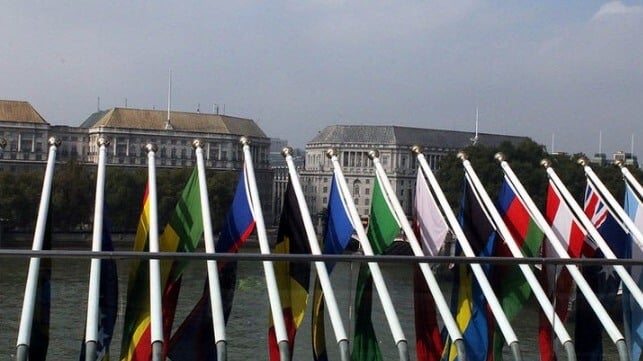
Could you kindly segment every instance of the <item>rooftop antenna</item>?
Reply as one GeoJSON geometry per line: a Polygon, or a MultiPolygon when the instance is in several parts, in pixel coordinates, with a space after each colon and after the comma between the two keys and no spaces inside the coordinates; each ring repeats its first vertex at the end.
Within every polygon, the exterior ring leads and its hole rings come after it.
{"type": "Polygon", "coordinates": [[[479,119],[479,115],[478,106],[476,106],[475,128],[475,133],[474,137],[470,139],[472,143],[472,145],[477,145],[478,141],[478,133],[479,119]]]}
{"type": "Polygon", "coordinates": [[[173,128],[171,124],[171,95],[172,75],[172,71],[170,67],[169,71],[168,90],[168,95],[167,116],[167,120],[165,126],[165,130],[173,129],[173,128]]]}
{"type": "Polygon", "coordinates": [[[551,152],[552,154],[555,153],[555,135],[556,134],[552,133],[551,140],[551,152]]]}
{"type": "Polygon", "coordinates": [[[634,133],[632,133],[631,136],[631,156],[633,159],[634,155],[634,133]]]}
{"type": "Polygon", "coordinates": [[[197,110],[196,108],[197,113],[200,113],[200,103],[197,104],[197,110]]]}
{"type": "Polygon", "coordinates": [[[97,111],[100,111],[100,97],[97,97],[97,111]]]}
{"type": "Polygon", "coordinates": [[[127,108],[128,106],[128,100],[126,96],[125,98],[125,102],[124,107],[127,108]]]}
{"type": "Polygon", "coordinates": [[[602,154],[602,131],[599,131],[599,146],[598,153],[601,154],[602,154]]]}

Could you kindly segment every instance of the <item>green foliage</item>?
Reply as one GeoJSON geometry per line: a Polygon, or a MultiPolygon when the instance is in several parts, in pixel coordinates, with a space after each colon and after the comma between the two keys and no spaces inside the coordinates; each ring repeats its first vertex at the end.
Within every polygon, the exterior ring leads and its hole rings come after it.
{"type": "MultiPolygon", "coordinates": [[[[463,151],[467,156],[473,168],[492,199],[496,200],[503,178],[503,172],[498,162],[494,159],[495,153],[502,152],[509,165],[539,208],[544,211],[547,184],[548,180],[547,174],[540,162],[544,159],[550,160],[553,169],[572,194],[581,205],[586,185],[586,180],[583,168],[578,164],[578,160],[585,155],[581,153],[572,155],[549,155],[542,146],[532,141],[527,141],[520,144],[503,143],[497,147],[488,147],[479,145],[466,147],[463,151]]],[[[437,174],[438,180],[453,209],[458,209],[463,188],[464,170],[461,161],[454,152],[446,156],[440,163],[440,169],[437,174]]],[[[600,166],[592,163],[591,167],[617,200],[623,200],[624,189],[621,171],[617,166],[611,165],[600,166]]],[[[639,168],[630,170],[639,181],[643,178],[643,174],[639,168]]]]}
{"type": "MultiPolygon", "coordinates": [[[[95,197],[96,177],[96,167],[84,165],[73,162],[57,165],[52,190],[51,207],[55,231],[86,231],[92,228],[95,197]]],[[[137,168],[106,167],[105,199],[113,232],[135,232],[140,218],[142,203],[147,181],[147,168],[137,168]]],[[[40,201],[44,171],[15,173],[11,172],[0,172],[0,219],[7,224],[9,228],[21,231],[33,231],[40,201]]],[[[206,175],[212,220],[215,233],[221,226],[231,202],[238,175],[236,172],[207,170],[206,175]]],[[[157,195],[160,226],[166,224],[193,169],[158,169],[157,174],[157,195]]]]}

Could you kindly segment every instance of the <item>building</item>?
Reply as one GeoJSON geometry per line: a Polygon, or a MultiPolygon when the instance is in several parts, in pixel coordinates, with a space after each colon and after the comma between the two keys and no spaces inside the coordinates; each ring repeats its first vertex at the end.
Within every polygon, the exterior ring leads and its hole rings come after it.
{"type": "Polygon", "coordinates": [[[420,145],[424,147],[424,154],[431,168],[436,170],[440,161],[447,153],[461,149],[475,142],[487,146],[496,146],[504,142],[520,143],[529,139],[524,137],[488,134],[477,134],[466,132],[393,126],[343,125],[334,125],[324,129],[306,145],[305,156],[305,168],[301,171],[302,184],[311,215],[321,215],[327,206],[332,170],[332,164],[325,154],[328,149],[333,148],[338,151],[338,158],[358,211],[362,215],[368,215],[375,174],[372,162],[367,155],[370,150],[377,149],[380,155],[380,161],[406,214],[411,214],[416,172],[416,160],[411,150],[412,145],[420,145]]]}
{"type": "Polygon", "coordinates": [[[623,163],[624,165],[629,166],[636,168],[640,167],[639,166],[637,156],[636,156],[629,152],[619,151],[614,153],[613,153],[612,157],[614,163],[619,162],[623,163]]]}
{"type": "Polygon", "coordinates": [[[57,151],[56,160],[60,162],[75,161],[86,164],[98,164],[98,137],[105,137],[110,140],[106,162],[108,166],[137,167],[147,167],[146,143],[155,143],[158,147],[156,158],[156,167],[194,167],[196,160],[192,144],[196,138],[205,142],[204,155],[206,168],[221,170],[242,170],[244,157],[240,137],[245,136],[250,139],[250,148],[262,204],[265,210],[272,211],[272,172],[269,161],[270,140],[253,120],[225,115],[173,111],[169,113],[164,111],[126,108],[115,108],[99,111],[91,115],[78,127],[50,125],[28,102],[0,100],[0,137],[5,139],[7,144],[0,152],[0,169],[13,171],[37,167],[42,169],[47,160],[48,138],[52,136],[60,138],[62,142],[57,151]]]}
{"type": "MultiPolygon", "coordinates": [[[[272,138],[271,140],[270,153],[270,165],[273,172],[273,191],[272,195],[273,201],[273,212],[274,217],[272,220],[268,220],[267,224],[277,225],[279,220],[283,204],[283,197],[288,183],[289,175],[288,169],[285,158],[282,154],[282,150],[289,145],[287,140],[272,138]]],[[[293,149],[293,155],[292,153],[293,162],[297,170],[301,170],[304,165],[304,151],[300,149],[293,149]]]]}

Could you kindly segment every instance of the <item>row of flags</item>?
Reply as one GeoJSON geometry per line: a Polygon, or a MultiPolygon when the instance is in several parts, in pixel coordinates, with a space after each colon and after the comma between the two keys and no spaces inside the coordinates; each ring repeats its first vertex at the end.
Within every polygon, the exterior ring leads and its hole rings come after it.
{"type": "MultiPolygon", "coordinates": [[[[558,240],[549,239],[533,208],[518,190],[521,185],[507,175],[493,207],[485,202],[486,191],[465,172],[462,198],[457,222],[450,219],[438,185],[432,181],[429,168],[420,167],[416,183],[412,238],[418,237],[424,256],[437,256],[449,234],[462,234],[455,244],[455,255],[470,257],[469,248],[479,257],[518,257],[516,248],[522,257],[560,258],[551,243],[560,240],[570,258],[602,258],[607,256],[592,232],[579,218],[560,184],[550,177],[544,217],[558,240]]],[[[436,299],[418,265],[414,274],[415,341],[418,360],[461,360],[464,349],[468,360],[502,360],[505,345],[514,341],[495,318],[490,296],[496,297],[508,321],[514,321],[537,289],[544,290],[558,318],[566,322],[574,281],[567,267],[547,264],[540,268],[503,264],[482,264],[483,275],[475,273],[471,265],[460,263],[453,266],[450,314],[439,313],[436,299]],[[452,317],[460,333],[440,329],[439,317],[446,323],[452,317]],[[538,273],[539,287],[530,283],[526,272],[538,273]],[[488,279],[494,295],[484,289],[481,277],[488,279]]],[[[312,358],[316,361],[328,360],[325,320],[325,295],[318,279],[312,279],[311,262],[276,261],[274,271],[283,318],[270,317],[267,338],[269,360],[299,359],[293,353],[297,331],[303,321],[312,289],[312,358]],[[276,322],[282,318],[288,349],[284,351],[276,322]]],[[[400,234],[404,222],[394,210],[395,201],[383,185],[388,179],[376,176],[373,188],[367,229],[351,213],[351,202],[342,174],[337,167],[331,181],[323,239],[322,254],[341,255],[352,238],[364,231],[373,254],[383,254],[400,234]]],[[[186,260],[163,260],[160,267],[163,340],[162,356],[174,360],[217,360],[221,354],[214,333],[212,303],[208,279],[204,280],[203,294],[186,318],[171,333],[186,260]]],[[[150,269],[144,260],[134,260],[130,265],[120,361],[152,360],[152,319],[150,305],[150,269]]],[[[197,168],[187,182],[172,216],[159,238],[159,251],[164,252],[194,252],[203,236],[204,230],[197,168]]],[[[641,242],[608,203],[589,177],[582,211],[617,258],[641,258],[641,242]]],[[[361,263],[355,291],[351,360],[383,360],[379,339],[372,321],[374,286],[379,280],[367,263],[361,263]]],[[[253,165],[247,158],[215,249],[216,253],[236,253],[257,227],[255,207],[259,201],[252,191],[247,169],[253,165]]],[[[289,180],[273,253],[311,255],[310,239],[294,182],[289,180]]],[[[576,292],[575,352],[579,360],[599,360],[603,358],[602,341],[603,325],[600,313],[582,292],[576,292]]],[[[94,360],[108,360],[117,311],[118,292],[115,262],[105,258],[101,262],[99,335],[94,360]]],[[[48,338],[51,260],[42,259],[28,357],[32,361],[45,360],[48,338]]],[[[627,270],[638,286],[635,290],[623,287],[624,332],[630,360],[640,360],[643,343],[643,314],[640,302],[641,266],[634,266],[627,270]]],[[[582,275],[604,305],[613,304],[622,280],[611,265],[582,266],[582,275]]],[[[217,266],[224,320],[227,324],[232,307],[236,280],[236,261],[218,261],[217,266]]],[[[538,344],[541,360],[557,360],[555,341],[564,342],[544,307],[540,314],[538,344]]],[[[627,178],[623,209],[639,230],[643,230],[643,201],[627,178]]],[[[134,246],[135,251],[149,251],[151,210],[146,190],[134,246]]],[[[113,250],[105,211],[102,240],[102,251],[113,250]]],[[[332,273],[334,263],[325,262],[327,272],[332,273]]],[[[86,360],[84,341],[79,360],[86,360]]],[[[386,295],[376,286],[380,299],[386,295]]],[[[46,239],[42,249],[48,248],[46,239]]]]}

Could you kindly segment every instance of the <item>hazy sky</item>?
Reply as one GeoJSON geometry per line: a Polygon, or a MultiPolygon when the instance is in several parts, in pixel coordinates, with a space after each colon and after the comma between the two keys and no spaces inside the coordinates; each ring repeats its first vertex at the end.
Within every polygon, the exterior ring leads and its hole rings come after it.
{"type": "Polygon", "coordinates": [[[142,1],[22,1],[5,2],[0,13],[0,99],[27,100],[53,125],[78,125],[97,109],[99,96],[101,109],[126,105],[137,108],[167,109],[168,69],[172,69],[172,110],[212,112],[215,103],[228,114],[254,119],[269,136],[287,139],[300,148],[327,124],[365,124],[396,125],[474,131],[476,105],[479,109],[480,131],[528,136],[556,151],[595,153],[598,149],[600,131],[604,152],[630,149],[633,134],[635,154],[643,155],[643,1],[549,0],[341,1],[142,1]]]}

